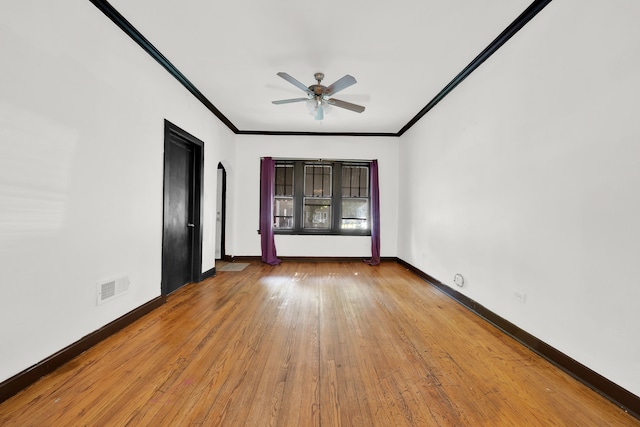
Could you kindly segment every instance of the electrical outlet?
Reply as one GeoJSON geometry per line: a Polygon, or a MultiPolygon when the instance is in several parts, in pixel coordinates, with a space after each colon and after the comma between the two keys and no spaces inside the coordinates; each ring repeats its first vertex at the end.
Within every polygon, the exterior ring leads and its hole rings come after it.
{"type": "Polygon", "coordinates": [[[464,277],[460,274],[456,274],[454,277],[454,283],[459,287],[463,287],[465,283],[464,277]]]}
{"type": "Polygon", "coordinates": [[[516,300],[522,303],[525,303],[526,301],[526,293],[519,291],[514,291],[514,293],[513,295],[516,300]]]}

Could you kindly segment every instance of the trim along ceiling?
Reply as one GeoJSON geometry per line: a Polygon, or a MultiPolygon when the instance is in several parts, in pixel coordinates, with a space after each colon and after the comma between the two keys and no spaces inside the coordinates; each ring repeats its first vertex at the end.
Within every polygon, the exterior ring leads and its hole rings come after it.
{"type": "MultiPolygon", "coordinates": [[[[296,0],[220,2],[208,0],[167,1],[89,0],[149,54],[235,134],[393,136],[400,136],[432,109],[542,10],[552,0],[486,0],[399,0],[394,2],[354,0],[326,0],[322,3],[296,0]],[[321,122],[314,120],[303,103],[273,105],[272,100],[303,97],[304,93],[275,74],[283,71],[307,85],[315,84],[314,73],[324,72],[326,86],[347,74],[354,75],[358,83],[340,92],[335,98],[365,106],[366,110],[361,114],[333,107],[321,122]]],[[[535,25],[528,25],[527,31],[535,31],[535,25]]]]}

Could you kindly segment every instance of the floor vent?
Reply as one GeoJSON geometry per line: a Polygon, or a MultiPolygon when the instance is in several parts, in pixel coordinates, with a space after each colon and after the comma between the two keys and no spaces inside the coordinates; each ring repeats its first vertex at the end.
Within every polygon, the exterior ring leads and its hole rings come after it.
{"type": "Polygon", "coordinates": [[[129,290],[129,286],[130,282],[128,276],[123,276],[114,279],[101,282],[98,283],[97,292],[97,304],[99,305],[121,295],[129,290]]]}

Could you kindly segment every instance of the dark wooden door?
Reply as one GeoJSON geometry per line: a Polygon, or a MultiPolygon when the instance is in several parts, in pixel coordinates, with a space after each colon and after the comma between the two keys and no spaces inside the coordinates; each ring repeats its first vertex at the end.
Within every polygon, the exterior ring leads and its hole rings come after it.
{"type": "Polygon", "coordinates": [[[167,281],[167,293],[171,293],[184,284],[192,282],[193,258],[193,149],[186,143],[175,138],[169,143],[168,162],[169,169],[167,175],[168,195],[166,215],[165,245],[167,281]]]}
{"type": "Polygon", "coordinates": [[[202,280],[202,215],[204,143],[178,127],[165,120],[164,173],[163,239],[162,248],[162,294],[167,295],[185,284],[202,280]]]}
{"type": "Polygon", "coordinates": [[[193,281],[193,247],[194,215],[194,151],[190,144],[175,136],[169,141],[166,162],[165,181],[165,199],[163,253],[163,274],[164,290],[167,295],[185,284],[193,281]]]}

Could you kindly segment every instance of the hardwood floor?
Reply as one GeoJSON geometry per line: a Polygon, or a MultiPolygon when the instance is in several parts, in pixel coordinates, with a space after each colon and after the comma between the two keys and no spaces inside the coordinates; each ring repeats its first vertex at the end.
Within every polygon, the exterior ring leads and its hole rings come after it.
{"type": "Polygon", "coordinates": [[[362,263],[284,263],[276,267],[253,262],[241,272],[223,272],[198,284],[189,285],[172,294],[165,305],[96,346],[16,396],[0,404],[0,426],[184,426],[460,426],[640,426],[640,422],[482,320],[399,265],[390,261],[374,268],[362,263]]]}

